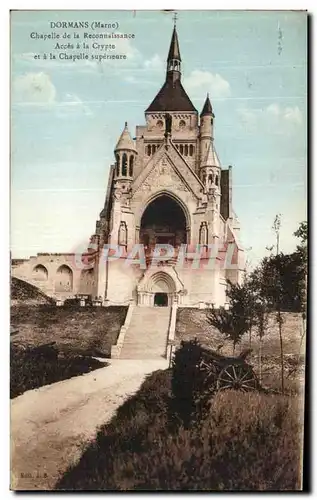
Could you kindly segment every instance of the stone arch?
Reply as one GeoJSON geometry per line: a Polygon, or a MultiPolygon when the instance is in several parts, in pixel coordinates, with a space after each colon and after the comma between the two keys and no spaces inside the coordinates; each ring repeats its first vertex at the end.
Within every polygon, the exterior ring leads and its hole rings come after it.
{"type": "Polygon", "coordinates": [[[145,238],[147,233],[151,233],[152,245],[154,238],[155,244],[168,243],[177,247],[181,244],[185,243],[190,244],[190,238],[191,220],[189,211],[184,201],[173,193],[167,190],[161,190],[148,198],[139,214],[136,224],[140,229],[139,234],[140,239],[139,242],[145,244],[145,238]],[[171,228],[160,236],[152,224],[160,226],[168,226],[171,228]],[[153,222],[148,225],[145,223],[145,219],[149,219],[149,210],[151,210],[151,218],[153,222]],[[159,204],[165,198],[167,203],[171,205],[168,211],[167,217],[167,204],[159,204]],[[170,213],[174,213],[175,217],[170,217],[170,213]],[[156,205],[151,206],[154,202],[156,205]]]}
{"type": "Polygon", "coordinates": [[[140,213],[140,214],[136,224],[140,226],[142,217],[145,211],[152,202],[156,199],[162,196],[167,196],[171,198],[177,203],[179,204],[183,211],[186,219],[186,224],[189,229],[191,225],[191,222],[190,213],[186,205],[181,198],[170,191],[165,189],[164,189],[155,193],[148,198],[144,204],[140,213]]]}
{"type": "Polygon", "coordinates": [[[91,269],[84,269],[81,271],[80,280],[80,293],[92,294],[92,289],[94,282],[94,268],[89,268],[91,269]]]}
{"type": "Polygon", "coordinates": [[[66,292],[72,291],[73,287],[73,272],[70,267],[64,264],[57,269],[56,275],[55,286],[55,291],[58,292],[66,292]]]}
{"type": "Polygon", "coordinates": [[[170,275],[163,271],[159,271],[154,274],[151,277],[148,284],[148,291],[154,293],[161,292],[170,293],[174,293],[176,290],[175,282],[174,281],[170,275]]]}
{"type": "Polygon", "coordinates": [[[41,264],[39,264],[35,266],[32,273],[32,278],[37,281],[47,281],[48,279],[48,272],[47,268],[43,265],[41,264]]]}
{"type": "Polygon", "coordinates": [[[157,268],[153,268],[148,270],[140,281],[137,287],[138,304],[142,306],[154,306],[155,302],[155,294],[163,294],[167,296],[167,305],[171,306],[174,301],[180,302],[180,298],[184,292],[184,286],[174,268],[168,267],[163,271],[157,268]]]}

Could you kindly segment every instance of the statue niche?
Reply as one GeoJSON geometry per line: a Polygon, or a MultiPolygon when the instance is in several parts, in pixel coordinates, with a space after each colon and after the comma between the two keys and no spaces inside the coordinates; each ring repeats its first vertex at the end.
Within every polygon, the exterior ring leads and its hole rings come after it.
{"type": "Polygon", "coordinates": [[[206,222],[202,222],[200,227],[199,236],[199,244],[203,246],[207,246],[208,244],[208,229],[207,224],[206,222]]]}
{"type": "Polygon", "coordinates": [[[120,247],[121,246],[127,246],[127,227],[125,222],[124,221],[120,222],[119,233],[119,238],[118,238],[120,247]]]}

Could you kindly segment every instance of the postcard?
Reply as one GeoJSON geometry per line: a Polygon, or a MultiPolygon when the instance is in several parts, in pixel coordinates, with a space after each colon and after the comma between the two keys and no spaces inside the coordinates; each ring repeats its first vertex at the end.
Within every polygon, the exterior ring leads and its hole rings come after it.
{"type": "Polygon", "coordinates": [[[11,425],[11,490],[22,491],[296,491],[307,489],[304,434],[307,266],[307,73],[308,16],[306,11],[66,10],[17,10],[11,12],[11,294],[10,369],[11,425]]]}

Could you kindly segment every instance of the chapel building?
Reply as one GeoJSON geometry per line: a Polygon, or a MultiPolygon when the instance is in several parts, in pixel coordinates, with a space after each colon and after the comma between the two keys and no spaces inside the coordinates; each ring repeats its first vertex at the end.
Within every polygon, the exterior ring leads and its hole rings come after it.
{"type": "Polygon", "coordinates": [[[239,242],[240,225],[232,207],[232,167],[223,168],[216,151],[214,140],[215,115],[208,94],[200,114],[182,86],[182,63],[176,27],[175,25],[167,57],[165,80],[162,87],[145,111],[145,124],[136,127],[135,137],[133,139],[126,123],[114,149],[114,164],[110,166],[108,184],[104,205],[91,240],[85,266],[80,266],[73,254],[40,254],[28,260],[14,263],[13,274],[37,285],[52,296],[64,298],[79,294],[87,294],[102,300],[103,305],[123,305],[134,303],[140,306],[168,306],[174,304],[192,307],[219,306],[226,302],[227,281],[240,282],[244,266],[243,251],[239,242]],[[117,257],[105,259],[109,245],[112,249],[119,248],[117,257]],[[170,245],[159,250],[158,245],[170,245]]]}

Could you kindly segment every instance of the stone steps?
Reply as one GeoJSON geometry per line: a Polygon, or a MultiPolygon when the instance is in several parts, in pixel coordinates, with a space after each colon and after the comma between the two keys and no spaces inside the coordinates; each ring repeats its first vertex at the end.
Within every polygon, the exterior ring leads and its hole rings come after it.
{"type": "Polygon", "coordinates": [[[159,359],[166,356],[166,348],[171,309],[167,307],[141,307],[137,306],[133,312],[130,324],[124,340],[120,355],[120,359],[159,359]]]}

